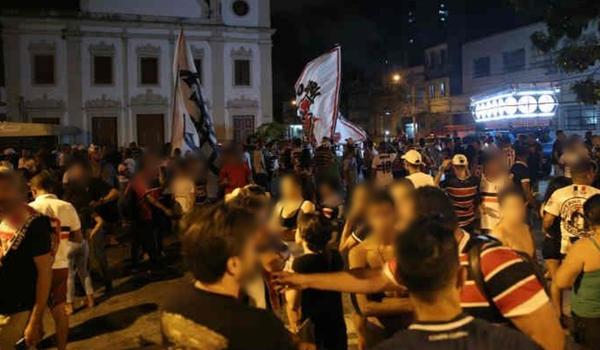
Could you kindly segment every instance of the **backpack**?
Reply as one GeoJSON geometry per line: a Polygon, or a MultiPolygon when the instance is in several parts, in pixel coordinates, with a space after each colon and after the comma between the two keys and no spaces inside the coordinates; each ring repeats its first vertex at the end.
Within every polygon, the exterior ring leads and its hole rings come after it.
{"type": "MultiPolygon", "coordinates": [[[[497,307],[485,282],[484,276],[481,267],[481,255],[485,248],[503,246],[500,241],[493,237],[485,235],[479,235],[471,237],[468,244],[467,251],[469,266],[468,265],[469,272],[479,290],[483,293],[495,315],[495,318],[501,319],[505,319],[505,318],[497,307]]],[[[547,285],[543,276],[534,260],[528,254],[514,250],[524,261],[525,261],[532,265],[536,278],[544,288],[546,294],[551,295],[547,289],[547,285]]]]}

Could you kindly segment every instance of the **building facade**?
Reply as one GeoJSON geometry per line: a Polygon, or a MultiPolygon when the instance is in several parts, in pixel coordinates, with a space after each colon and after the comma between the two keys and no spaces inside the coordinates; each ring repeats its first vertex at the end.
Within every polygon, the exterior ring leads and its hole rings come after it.
{"type": "Polygon", "coordinates": [[[579,103],[571,88],[575,82],[586,79],[597,71],[598,66],[592,67],[583,73],[567,74],[557,68],[554,54],[542,54],[531,42],[531,35],[537,31],[546,31],[546,26],[542,23],[535,23],[465,43],[462,48],[463,95],[470,100],[472,114],[477,122],[482,128],[507,129],[521,127],[547,127],[571,131],[598,130],[597,120],[600,115],[600,107],[579,103]]]}
{"type": "Polygon", "coordinates": [[[17,11],[4,11],[0,17],[4,59],[4,93],[0,97],[6,105],[6,119],[10,121],[58,124],[79,127],[80,133],[73,142],[122,145],[135,141],[144,146],[158,146],[170,140],[171,124],[170,115],[173,90],[172,64],[176,39],[180,30],[184,31],[202,82],[204,98],[220,140],[243,140],[260,125],[272,121],[272,84],[270,11],[269,0],[177,0],[177,7],[169,0],[145,0],[143,6],[135,0],[80,0],[79,8],[69,12],[47,12],[34,15],[17,11]]]}

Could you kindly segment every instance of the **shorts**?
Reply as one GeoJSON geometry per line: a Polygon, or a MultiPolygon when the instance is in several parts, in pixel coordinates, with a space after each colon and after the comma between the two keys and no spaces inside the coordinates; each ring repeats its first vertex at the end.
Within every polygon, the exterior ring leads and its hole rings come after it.
{"type": "Polygon", "coordinates": [[[561,252],[561,241],[560,237],[551,237],[545,236],[542,246],[542,255],[544,259],[561,260],[565,257],[561,252]]]}
{"type": "Polygon", "coordinates": [[[55,307],[62,304],[66,303],[67,297],[67,282],[68,278],[69,270],[68,268],[64,268],[60,269],[52,269],[52,280],[49,298],[48,305],[51,308],[55,307]]]}

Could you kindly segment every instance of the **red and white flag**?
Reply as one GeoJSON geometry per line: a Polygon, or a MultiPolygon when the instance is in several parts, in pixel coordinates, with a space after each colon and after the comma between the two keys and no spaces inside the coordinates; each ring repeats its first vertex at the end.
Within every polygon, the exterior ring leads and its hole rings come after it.
{"type": "Polygon", "coordinates": [[[363,142],[367,140],[367,133],[363,129],[347,120],[339,113],[336,125],[336,131],[334,137],[334,141],[344,143],[351,139],[354,142],[363,142]]]}
{"type": "Polygon", "coordinates": [[[298,110],[298,115],[302,120],[304,126],[305,136],[312,142],[320,144],[323,137],[333,138],[335,136],[336,124],[338,117],[338,104],[341,75],[341,48],[337,46],[329,52],[313,60],[306,65],[295,85],[296,97],[296,103],[298,110]]]}

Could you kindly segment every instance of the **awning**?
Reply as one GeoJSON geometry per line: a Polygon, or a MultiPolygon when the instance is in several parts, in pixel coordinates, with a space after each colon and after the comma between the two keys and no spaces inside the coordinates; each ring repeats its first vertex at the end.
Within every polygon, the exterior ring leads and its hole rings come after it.
{"type": "Polygon", "coordinates": [[[0,137],[31,137],[54,136],[60,136],[75,135],[80,133],[79,128],[75,127],[48,124],[34,123],[0,122],[0,137]]]}

